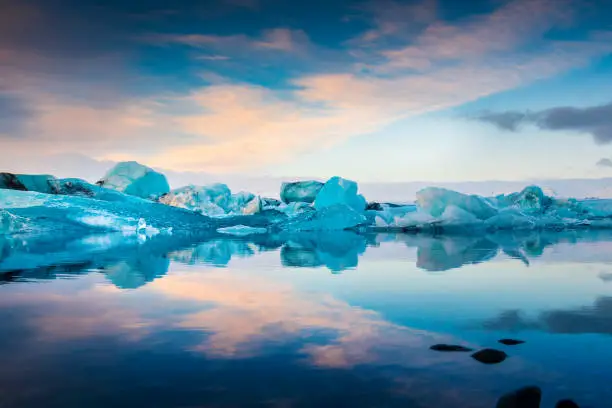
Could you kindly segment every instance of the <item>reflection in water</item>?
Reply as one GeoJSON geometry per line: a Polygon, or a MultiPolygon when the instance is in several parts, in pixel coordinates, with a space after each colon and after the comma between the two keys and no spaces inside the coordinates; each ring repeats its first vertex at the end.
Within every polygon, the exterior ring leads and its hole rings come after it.
{"type": "MultiPolygon", "coordinates": [[[[142,241],[117,234],[96,235],[65,241],[42,238],[31,241],[15,240],[0,236],[0,282],[16,279],[48,279],[95,270],[101,271],[119,288],[134,289],[166,274],[170,261],[191,265],[203,263],[215,266],[227,266],[234,257],[245,258],[279,248],[282,266],[311,268],[325,267],[334,273],[358,267],[359,258],[369,249],[385,242],[399,242],[410,248],[416,248],[416,266],[426,271],[435,272],[459,268],[465,265],[482,263],[495,259],[501,254],[520,261],[528,267],[533,260],[543,256],[547,248],[563,245],[578,245],[582,243],[612,243],[612,231],[575,231],[531,233],[526,235],[500,234],[481,236],[438,236],[399,234],[374,234],[362,235],[348,231],[336,232],[301,233],[232,238],[217,234],[182,238],[158,236],[142,241]]],[[[612,252],[599,251],[596,256],[604,261],[612,261],[612,252]]],[[[609,273],[602,272],[599,277],[605,281],[609,280],[609,273]]],[[[566,256],[581,256],[567,251],[566,256]]]]}
{"type": "Polygon", "coordinates": [[[612,297],[598,297],[592,306],[586,306],[575,309],[563,310],[552,310],[543,312],[534,319],[530,319],[518,310],[505,311],[495,318],[487,321],[482,324],[485,328],[496,330],[516,331],[527,330],[541,330],[553,333],[569,333],[573,334],[586,333],[596,333],[612,335],[612,297]]]}
{"type": "Polygon", "coordinates": [[[599,349],[597,378],[608,378],[612,373],[604,360],[611,353],[601,346],[612,331],[612,295],[602,293],[601,266],[588,275],[549,274],[537,285],[543,264],[582,261],[586,252],[589,259],[612,260],[607,247],[612,234],[582,231],[578,233],[480,236],[360,235],[352,232],[267,235],[229,239],[218,234],[194,237],[155,236],[143,242],[114,235],[82,237],[71,240],[1,241],[0,275],[7,284],[0,286],[0,349],[0,406],[94,407],[113,406],[327,406],[452,407],[493,408],[501,396],[530,383],[542,388],[543,407],[570,396],[598,407],[597,402],[611,396],[605,389],[592,391],[595,376],[578,365],[594,347],[574,334],[598,335],[599,349]],[[547,310],[533,304],[563,278],[568,279],[575,303],[546,304],[547,310]],[[512,330],[530,330],[519,337],[526,343],[502,341],[512,330]],[[357,268],[356,272],[332,277],[325,269],[334,272],[357,268]],[[422,272],[464,268],[456,273],[432,274],[422,272]],[[301,273],[287,273],[287,268],[320,268],[301,273]],[[544,337],[569,334],[577,345],[561,338],[544,337]],[[48,280],[46,285],[30,285],[31,280],[48,280]],[[472,350],[477,354],[445,351],[450,350],[472,350]],[[558,355],[568,356],[567,368],[558,355]],[[574,297],[582,289],[588,296],[574,297]]]}

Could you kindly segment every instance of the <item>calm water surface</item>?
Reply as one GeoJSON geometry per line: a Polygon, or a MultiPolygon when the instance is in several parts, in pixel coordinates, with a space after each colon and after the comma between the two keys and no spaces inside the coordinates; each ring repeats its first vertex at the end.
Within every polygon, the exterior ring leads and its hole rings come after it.
{"type": "Polygon", "coordinates": [[[553,407],[558,400],[570,397],[583,407],[612,407],[612,233],[584,232],[524,236],[436,237],[401,235],[357,235],[346,233],[236,239],[211,238],[204,242],[190,242],[164,237],[133,243],[114,236],[88,237],[63,243],[52,240],[30,243],[4,240],[0,245],[0,407],[388,407],[494,407],[500,396],[527,385],[541,387],[543,407],[553,407]],[[429,347],[437,343],[458,344],[477,350],[491,348],[504,351],[509,357],[499,364],[484,364],[472,358],[471,353],[431,351],[429,347]],[[526,343],[508,347],[497,342],[504,338],[522,339],[526,343]]]}

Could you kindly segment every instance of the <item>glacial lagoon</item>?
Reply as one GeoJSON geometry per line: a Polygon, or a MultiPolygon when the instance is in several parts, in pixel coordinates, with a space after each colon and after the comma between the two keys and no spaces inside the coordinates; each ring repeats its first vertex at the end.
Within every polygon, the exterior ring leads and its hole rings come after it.
{"type": "Polygon", "coordinates": [[[295,407],[318,406],[351,407],[438,407],[493,408],[505,394],[533,385],[541,390],[541,407],[554,407],[559,400],[571,399],[582,407],[610,407],[612,387],[612,231],[569,230],[561,232],[498,233],[480,236],[397,234],[359,234],[349,231],[227,237],[217,233],[190,239],[158,234],[143,241],[114,233],[83,236],[71,240],[2,238],[0,244],[0,407],[295,407]],[[497,364],[484,364],[472,357],[472,352],[446,352],[429,349],[440,344],[461,346],[471,350],[496,349],[508,356],[497,364]],[[500,344],[501,338],[525,341],[515,345],[500,344]]]}

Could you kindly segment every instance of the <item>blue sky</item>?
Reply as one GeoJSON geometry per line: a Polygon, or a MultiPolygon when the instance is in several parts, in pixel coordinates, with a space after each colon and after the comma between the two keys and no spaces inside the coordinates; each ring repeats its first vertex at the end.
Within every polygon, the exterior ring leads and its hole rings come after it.
{"type": "Polygon", "coordinates": [[[65,158],[76,154],[100,161],[134,160],[171,171],[260,176],[312,176],[324,178],[336,174],[362,181],[406,181],[521,180],[535,178],[598,178],[611,174],[612,137],[612,0],[509,0],[329,1],[248,0],[190,1],[0,0],[0,151],[11,153],[0,158],[1,170],[25,172],[45,158],[50,174],[58,167],[78,175],[83,160],[67,166],[65,158]]]}

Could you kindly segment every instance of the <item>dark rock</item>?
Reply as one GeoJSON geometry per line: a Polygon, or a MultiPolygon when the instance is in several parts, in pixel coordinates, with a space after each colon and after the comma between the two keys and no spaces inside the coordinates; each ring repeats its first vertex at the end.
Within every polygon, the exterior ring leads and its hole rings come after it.
{"type": "Polygon", "coordinates": [[[5,189],[17,190],[22,191],[28,191],[24,184],[20,181],[16,175],[11,173],[0,173],[0,188],[5,189]]]}
{"type": "Polygon", "coordinates": [[[441,344],[438,344],[431,346],[430,349],[435,351],[450,352],[469,352],[474,350],[460,345],[441,344]]]}
{"type": "Polygon", "coordinates": [[[503,351],[492,349],[482,349],[471,355],[471,357],[480,362],[484,364],[497,364],[503,362],[507,358],[507,354],[503,351]]]}
{"type": "Polygon", "coordinates": [[[517,345],[525,343],[525,341],[513,339],[502,339],[498,341],[499,343],[510,346],[517,345]]]}
{"type": "Polygon", "coordinates": [[[371,202],[367,204],[366,209],[367,210],[378,211],[382,211],[383,209],[382,205],[379,203],[375,202],[371,202]]]}
{"type": "Polygon", "coordinates": [[[578,404],[573,401],[569,399],[565,399],[558,402],[557,403],[555,406],[555,408],[580,408],[578,404]]]}
{"type": "Polygon", "coordinates": [[[60,194],[77,196],[94,197],[95,193],[87,185],[87,183],[82,183],[70,181],[63,181],[60,186],[60,194]]]}
{"type": "Polygon", "coordinates": [[[281,205],[281,201],[273,198],[268,198],[262,197],[261,199],[263,208],[264,207],[277,207],[281,205]]]}
{"type": "Polygon", "coordinates": [[[496,408],[540,408],[541,400],[542,393],[540,388],[535,386],[528,386],[505,395],[500,398],[496,404],[496,408]]]}

